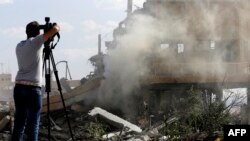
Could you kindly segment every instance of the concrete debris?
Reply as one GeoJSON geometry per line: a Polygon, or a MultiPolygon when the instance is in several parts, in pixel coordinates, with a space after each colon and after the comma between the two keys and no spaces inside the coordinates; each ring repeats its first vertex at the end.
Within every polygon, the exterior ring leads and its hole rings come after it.
{"type": "Polygon", "coordinates": [[[0,133],[0,141],[11,141],[11,134],[7,133],[0,133]]]}
{"type": "MultiPolygon", "coordinates": [[[[170,137],[161,133],[162,129],[166,126],[165,123],[168,124],[175,123],[179,118],[173,117],[166,121],[157,121],[157,123],[153,122],[152,126],[143,130],[139,127],[121,118],[102,109],[98,107],[96,107],[88,112],[88,110],[82,113],[80,112],[72,111],[70,118],[72,128],[73,130],[75,140],[92,140],[115,141],[153,141],[151,140],[158,141],[168,141],[170,137]],[[93,116],[97,116],[94,119],[93,116]]],[[[52,112],[50,119],[51,124],[52,122],[51,133],[51,138],[56,141],[65,140],[70,140],[70,137],[67,124],[65,122],[65,118],[62,111],[52,112]]],[[[2,113],[0,120],[0,128],[1,132],[0,137],[0,141],[9,141],[11,133],[10,125],[12,116],[7,113],[2,113]]],[[[47,140],[47,116],[41,116],[41,127],[39,131],[39,140],[43,141],[47,140]]],[[[195,133],[184,138],[190,139],[194,139],[195,133]]]]}
{"type": "Polygon", "coordinates": [[[8,102],[6,102],[0,101],[0,112],[4,112],[9,111],[10,107],[10,103],[8,102]]]}
{"type": "Polygon", "coordinates": [[[7,115],[2,119],[0,121],[0,132],[5,128],[10,121],[11,117],[8,115],[7,115]]]}
{"type": "Polygon", "coordinates": [[[141,136],[133,137],[125,141],[150,141],[151,139],[148,135],[145,135],[141,136]]]}
{"type": "Polygon", "coordinates": [[[116,140],[117,138],[121,138],[122,135],[124,135],[124,132],[111,132],[113,133],[109,133],[102,136],[103,139],[106,140],[116,140]]]}
{"type": "MultiPolygon", "coordinates": [[[[150,130],[159,130],[165,127],[165,123],[159,123],[161,124],[156,124],[150,128],[152,129],[150,130]]],[[[179,119],[175,117],[171,118],[165,122],[168,124],[171,124],[179,119]]]]}
{"type": "Polygon", "coordinates": [[[153,129],[147,132],[147,134],[148,136],[153,138],[154,137],[159,135],[159,131],[157,129],[153,129]]]}
{"type": "Polygon", "coordinates": [[[167,136],[163,136],[159,138],[159,141],[167,141],[168,139],[168,137],[167,136]]]}
{"type": "Polygon", "coordinates": [[[11,136],[10,132],[12,127],[13,114],[11,113],[12,111],[11,102],[4,101],[0,101],[0,133],[1,131],[0,136],[0,141],[9,141],[11,140],[11,136]]]}
{"type": "MultiPolygon", "coordinates": [[[[153,139],[154,140],[166,141],[167,139],[167,137],[158,132],[165,127],[165,121],[164,123],[163,121],[153,125],[143,131],[142,130],[141,128],[123,119],[104,110],[98,107],[93,108],[88,114],[92,116],[94,116],[98,115],[107,120],[112,121],[111,124],[112,125],[117,125],[118,122],[121,125],[119,126],[120,128],[122,124],[125,127],[120,129],[122,130],[121,131],[117,131],[111,132],[102,136],[103,141],[104,140],[113,141],[121,140],[128,141],[149,141],[153,139]],[[127,132],[126,130],[124,128],[127,128],[128,128],[127,132]]],[[[168,124],[175,122],[179,118],[173,117],[166,121],[168,124]]]]}
{"type": "Polygon", "coordinates": [[[92,116],[99,115],[110,121],[114,123],[113,125],[117,125],[119,126],[117,127],[122,127],[118,125],[121,125],[124,127],[129,128],[129,131],[134,131],[139,133],[142,132],[142,129],[139,127],[119,117],[104,110],[98,107],[95,107],[95,108],[91,110],[88,114],[92,116]]]}
{"type": "MultiPolygon", "coordinates": [[[[151,127],[151,128],[144,131],[139,134],[141,135],[137,135],[133,137],[128,139],[127,141],[148,141],[154,139],[152,140],[166,141],[168,139],[167,136],[162,135],[159,131],[160,130],[165,127],[165,123],[163,122],[161,123],[156,124],[152,126],[151,127]]],[[[169,124],[172,123],[179,119],[175,117],[171,118],[165,122],[169,124]]]]}
{"type": "Polygon", "coordinates": [[[49,117],[52,124],[55,129],[59,131],[62,131],[63,129],[57,125],[51,117],[49,117]]]}

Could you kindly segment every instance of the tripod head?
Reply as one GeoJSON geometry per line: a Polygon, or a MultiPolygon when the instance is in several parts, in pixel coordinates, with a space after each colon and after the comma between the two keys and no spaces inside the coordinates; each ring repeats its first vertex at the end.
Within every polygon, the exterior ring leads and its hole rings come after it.
{"type": "MultiPolygon", "coordinates": [[[[56,33],[56,34],[44,43],[45,48],[46,47],[51,47],[49,48],[54,49],[57,44],[58,43],[60,38],[60,34],[58,33],[56,33]],[[54,45],[53,46],[54,37],[57,36],[58,40],[56,44],[54,45]],[[52,43],[50,46],[51,41],[52,43]]],[[[40,29],[44,31],[44,33],[48,31],[55,25],[57,24],[55,23],[52,24],[50,21],[50,17],[45,17],[45,22],[47,22],[43,25],[40,25],[39,28],[40,29]]]]}

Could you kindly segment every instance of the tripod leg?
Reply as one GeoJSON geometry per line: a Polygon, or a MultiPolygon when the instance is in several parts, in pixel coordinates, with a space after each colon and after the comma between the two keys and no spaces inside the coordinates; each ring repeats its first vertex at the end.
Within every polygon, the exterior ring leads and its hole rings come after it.
{"type": "Polygon", "coordinates": [[[47,122],[48,126],[48,141],[50,141],[51,132],[50,131],[51,126],[50,121],[50,98],[49,100],[50,96],[49,93],[51,92],[50,75],[51,77],[50,72],[50,62],[49,58],[50,54],[48,53],[50,53],[49,48],[44,48],[43,53],[44,53],[43,56],[44,57],[43,62],[44,60],[43,68],[45,72],[45,81],[46,87],[45,85],[45,90],[47,93],[47,118],[48,124],[47,122]]]}
{"type": "Polygon", "coordinates": [[[73,141],[74,141],[73,133],[71,127],[68,115],[66,108],[65,103],[62,92],[62,90],[58,75],[58,71],[57,71],[54,59],[52,52],[51,50],[50,57],[53,69],[57,84],[58,90],[60,93],[61,98],[63,106],[63,107],[65,114],[69,129],[72,140],[73,141]]]}

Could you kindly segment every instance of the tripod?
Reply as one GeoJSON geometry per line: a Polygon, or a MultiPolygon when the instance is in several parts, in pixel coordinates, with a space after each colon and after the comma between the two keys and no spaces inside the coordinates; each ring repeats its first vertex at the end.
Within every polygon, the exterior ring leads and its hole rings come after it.
{"type": "Polygon", "coordinates": [[[47,93],[47,111],[48,129],[48,141],[50,141],[51,132],[50,131],[51,126],[50,119],[50,98],[49,94],[51,91],[51,76],[50,65],[52,62],[52,65],[57,84],[58,90],[60,93],[61,98],[66,118],[70,132],[71,137],[73,141],[74,141],[74,139],[70,123],[67,112],[64,100],[62,93],[62,90],[58,75],[58,71],[57,71],[53,55],[52,50],[55,46],[52,45],[52,48],[49,43],[50,42],[48,42],[44,44],[43,55],[43,68],[45,72],[45,90],[47,93]]]}

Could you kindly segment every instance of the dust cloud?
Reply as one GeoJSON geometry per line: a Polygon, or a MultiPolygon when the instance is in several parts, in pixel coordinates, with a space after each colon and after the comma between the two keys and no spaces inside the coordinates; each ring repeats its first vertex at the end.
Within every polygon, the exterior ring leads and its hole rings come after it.
{"type": "Polygon", "coordinates": [[[120,34],[114,36],[114,41],[116,45],[115,49],[108,50],[107,56],[104,60],[105,67],[104,78],[101,84],[99,100],[112,103],[110,106],[121,106],[126,107],[133,106],[129,104],[125,105],[123,101],[130,102],[125,97],[136,93],[140,86],[141,82],[146,80],[150,76],[158,75],[159,76],[183,76],[192,74],[199,75],[203,79],[210,77],[224,77],[226,73],[237,73],[227,69],[228,65],[237,62],[242,62],[246,61],[245,56],[236,51],[241,45],[238,39],[242,37],[247,38],[249,33],[239,27],[245,28],[249,19],[249,4],[248,0],[236,1],[208,1],[210,0],[199,1],[195,0],[191,1],[177,1],[167,2],[162,0],[161,2],[147,0],[142,9],[136,11],[122,22],[120,29],[120,34]]]}

